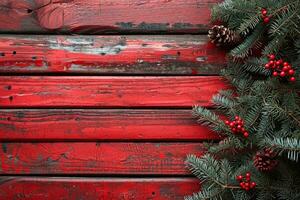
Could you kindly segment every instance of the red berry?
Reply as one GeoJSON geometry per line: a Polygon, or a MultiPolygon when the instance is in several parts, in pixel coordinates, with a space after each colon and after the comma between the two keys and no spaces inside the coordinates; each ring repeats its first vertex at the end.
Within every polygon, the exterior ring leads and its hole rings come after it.
{"type": "Polygon", "coordinates": [[[241,129],[242,128],[240,124],[239,126],[238,124],[237,129],[241,129]]]}
{"type": "Polygon", "coordinates": [[[229,125],[230,123],[227,119],[225,122],[226,125],[229,125]]]}
{"type": "Polygon", "coordinates": [[[228,125],[231,127],[235,126],[234,125],[234,123],[232,122],[228,125]]]}
{"type": "Polygon", "coordinates": [[[276,59],[275,58],[275,56],[276,55],[273,54],[269,55],[269,59],[272,60],[276,59]]]}
{"type": "Polygon", "coordinates": [[[284,62],[283,64],[284,66],[288,66],[290,64],[288,62],[284,62]]]}
{"type": "Polygon", "coordinates": [[[251,182],[251,188],[253,188],[257,185],[256,184],[255,182],[251,182]]]}
{"type": "Polygon", "coordinates": [[[267,15],[267,10],[263,8],[261,11],[262,15],[265,16],[267,15]]]}
{"type": "Polygon", "coordinates": [[[280,65],[282,63],[280,61],[276,61],[276,65],[280,65]]]}
{"type": "Polygon", "coordinates": [[[287,71],[290,69],[286,66],[285,66],[281,69],[286,72],[287,71]]]}
{"type": "Polygon", "coordinates": [[[246,177],[251,177],[251,173],[249,171],[247,174],[246,172],[246,177]]]}
{"type": "Polygon", "coordinates": [[[294,74],[294,70],[292,69],[291,69],[288,71],[289,75],[293,75],[294,74]]]}
{"type": "Polygon", "coordinates": [[[245,183],[243,181],[242,183],[241,181],[240,185],[243,189],[245,183]]]}
{"type": "Polygon", "coordinates": [[[246,180],[249,181],[252,179],[250,177],[246,177],[246,180]]]}
{"type": "Polygon", "coordinates": [[[240,119],[239,116],[235,116],[235,120],[239,120],[240,119]]]}
{"type": "Polygon", "coordinates": [[[278,76],[278,72],[274,71],[273,74],[273,76],[276,76],[274,77],[278,76]]]}
{"type": "Polygon", "coordinates": [[[232,128],[232,130],[234,133],[237,132],[236,128],[232,128]]]}
{"type": "Polygon", "coordinates": [[[265,24],[269,23],[270,22],[270,18],[269,17],[265,17],[263,20],[265,24]]]}
{"type": "Polygon", "coordinates": [[[244,176],[240,175],[235,178],[240,181],[244,178],[242,177],[244,176]]]}
{"type": "Polygon", "coordinates": [[[246,136],[246,139],[249,135],[249,133],[248,132],[244,132],[243,134],[245,138],[246,136]]]}
{"type": "Polygon", "coordinates": [[[270,68],[270,64],[265,64],[265,68],[268,69],[270,68]]]}
{"type": "Polygon", "coordinates": [[[279,62],[279,64],[283,64],[283,60],[281,59],[276,62],[279,62]]]}
{"type": "Polygon", "coordinates": [[[270,65],[274,65],[274,61],[272,59],[269,63],[270,65]]]}
{"type": "Polygon", "coordinates": [[[286,75],[286,74],[283,70],[280,74],[281,77],[285,77],[286,75]]]}
{"type": "Polygon", "coordinates": [[[296,81],[295,77],[291,77],[290,80],[291,82],[295,82],[296,81]]]}

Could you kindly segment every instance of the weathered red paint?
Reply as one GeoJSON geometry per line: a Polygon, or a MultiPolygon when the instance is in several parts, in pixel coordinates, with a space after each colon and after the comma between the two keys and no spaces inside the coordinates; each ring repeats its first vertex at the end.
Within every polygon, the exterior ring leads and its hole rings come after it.
{"type": "Polygon", "coordinates": [[[150,77],[128,77],[114,77],[110,76],[100,77],[83,77],[78,76],[74,77],[49,76],[24,76],[20,77],[8,76],[3,76],[0,80],[0,107],[47,107],[51,108],[58,107],[81,107],[173,107],[186,107],[190,108],[196,104],[203,106],[211,106],[210,98],[220,90],[227,87],[220,77],[215,76],[205,77],[186,76],[150,77]]]}
{"type": "Polygon", "coordinates": [[[25,177],[3,177],[0,181],[0,199],[7,200],[11,199],[18,200],[28,199],[33,200],[43,200],[47,199],[56,200],[76,200],[80,199],[85,200],[167,200],[182,200],[184,196],[189,195],[199,190],[199,181],[191,178],[57,178],[53,177],[49,178],[25,177]]]}
{"type": "Polygon", "coordinates": [[[216,74],[220,68],[225,65],[225,57],[224,52],[216,48],[208,42],[206,36],[176,36],[172,35],[166,36],[67,36],[38,36],[0,36],[0,73],[36,73],[45,73],[49,72],[56,73],[60,72],[71,73],[110,73],[153,74],[216,74]]]}
{"type": "Polygon", "coordinates": [[[29,199],[33,200],[56,199],[92,200],[99,199],[134,200],[176,200],[199,190],[199,183],[196,179],[186,178],[166,178],[172,176],[183,176],[190,175],[184,163],[187,154],[202,155],[205,151],[202,140],[219,138],[206,128],[196,124],[191,115],[190,108],[195,104],[211,107],[210,98],[219,90],[228,87],[218,76],[196,76],[200,75],[216,75],[225,62],[225,53],[208,43],[205,35],[155,35],[94,36],[36,35],[36,33],[72,33],[87,34],[110,33],[204,33],[209,28],[210,6],[221,0],[153,0],[149,1],[133,0],[6,0],[0,2],[0,33],[31,33],[35,35],[0,35],[0,73],[7,76],[0,76],[0,199],[29,199]],[[127,75],[123,76],[39,76],[50,75],[127,75]],[[144,178],[148,175],[162,178],[144,178]],[[66,177],[46,177],[58,175],[66,177]],[[149,76],[129,76],[134,75],[151,75],[149,76]]]}
{"type": "Polygon", "coordinates": [[[194,141],[198,140],[219,139],[218,135],[209,130],[208,128],[197,124],[191,114],[191,110],[140,110],[128,109],[116,110],[106,109],[102,110],[80,109],[50,109],[32,110],[24,109],[17,110],[11,109],[2,110],[0,112],[0,140],[5,141],[29,141],[33,140],[38,141],[62,141],[71,140],[84,141],[107,140],[113,141],[114,140],[141,140],[145,141],[150,140],[170,141],[179,140],[183,141],[190,140],[194,141]]]}
{"type": "Polygon", "coordinates": [[[205,150],[201,143],[108,143],[95,142],[83,143],[73,143],[0,143],[0,169],[2,174],[100,174],[124,174],[131,175],[136,174],[167,175],[186,175],[190,173],[185,167],[184,160],[188,154],[202,155],[205,150]]]}
{"type": "Polygon", "coordinates": [[[150,1],[132,0],[121,1],[109,0],[15,0],[6,0],[0,2],[0,31],[5,32],[9,31],[12,32],[64,32],[68,33],[72,32],[93,34],[100,33],[125,32],[155,32],[198,33],[207,30],[210,19],[210,6],[221,0],[154,0],[150,1]]]}

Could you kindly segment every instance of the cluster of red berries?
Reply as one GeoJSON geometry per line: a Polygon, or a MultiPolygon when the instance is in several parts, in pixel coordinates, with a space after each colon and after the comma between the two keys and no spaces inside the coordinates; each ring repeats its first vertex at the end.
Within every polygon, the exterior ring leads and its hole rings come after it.
{"type": "Polygon", "coordinates": [[[263,7],[261,11],[262,17],[262,18],[265,24],[266,24],[270,22],[270,17],[272,16],[267,16],[267,12],[268,13],[266,9],[264,8],[263,7]]]}
{"type": "Polygon", "coordinates": [[[288,77],[291,82],[295,82],[296,80],[296,78],[294,76],[295,72],[294,70],[288,62],[284,62],[282,59],[278,60],[275,59],[275,55],[272,54],[267,57],[269,57],[269,61],[265,66],[266,69],[270,69],[273,70],[273,76],[276,77],[279,75],[281,77],[288,77]]]}
{"type": "Polygon", "coordinates": [[[255,188],[256,187],[256,183],[252,181],[251,183],[251,176],[250,172],[247,172],[245,176],[245,177],[241,175],[238,175],[236,178],[236,180],[240,182],[240,187],[245,190],[248,191],[251,189],[255,188]]]}
{"type": "Polygon", "coordinates": [[[226,120],[225,123],[225,124],[229,126],[231,130],[234,134],[241,134],[239,133],[243,134],[243,136],[247,138],[249,135],[249,133],[245,130],[244,126],[244,122],[239,116],[235,116],[235,120],[234,121],[230,121],[226,120]]]}

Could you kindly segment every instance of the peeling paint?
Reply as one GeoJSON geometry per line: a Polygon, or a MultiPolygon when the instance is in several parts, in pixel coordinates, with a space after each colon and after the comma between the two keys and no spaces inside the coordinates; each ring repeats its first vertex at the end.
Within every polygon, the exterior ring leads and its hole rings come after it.
{"type": "Polygon", "coordinates": [[[195,59],[199,62],[205,62],[207,59],[207,57],[198,57],[195,59]]]}
{"type": "Polygon", "coordinates": [[[5,143],[3,143],[1,144],[2,150],[4,153],[7,153],[7,144],[5,143]]]}
{"type": "Polygon", "coordinates": [[[197,1],[193,0],[181,1],[166,0],[159,2],[147,0],[135,0],[127,2],[118,1],[113,3],[109,1],[89,0],[89,1],[80,0],[76,1],[72,0],[38,0],[40,1],[27,0],[17,1],[7,0],[4,6],[0,7],[0,32],[37,33],[74,33],[83,31],[89,34],[104,33],[114,33],[118,32],[129,33],[136,33],[145,32],[149,33],[158,32],[171,32],[198,33],[207,30],[210,18],[210,7],[218,0],[208,1],[197,1]],[[14,19],[13,23],[8,19],[14,19]],[[116,15],[111,15],[111,13],[116,13],[116,15]]]}
{"type": "Polygon", "coordinates": [[[23,111],[19,111],[15,113],[15,116],[19,119],[21,119],[25,117],[25,115],[23,111]]]}
{"type": "Polygon", "coordinates": [[[121,39],[120,44],[102,46],[100,47],[95,46],[93,40],[89,39],[75,38],[77,39],[71,38],[73,39],[69,38],[63,41],[52,40],[54,39],[49,40],[49,47],[50,49],[59,50],[64,50],[70,52],[79,53],[83,53],[95,55],[114,55],[118,54],[126,49],[126,41],[122,40],[121,39]]]}

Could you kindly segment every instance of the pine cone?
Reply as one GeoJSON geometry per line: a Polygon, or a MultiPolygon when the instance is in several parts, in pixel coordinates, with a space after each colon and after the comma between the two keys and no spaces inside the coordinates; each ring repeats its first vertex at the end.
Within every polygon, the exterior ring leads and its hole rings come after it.
{"type": "Polygon", "coordinates": [[[276,154],[270,149],[264,149],[264,150],[257,152],[255,156],[254,157],[254,165],[258,170],[266,172],[267,171],[271,171],[278,163],[278,161],[276,159],[276,154]]]}
{"type": "Polygon", "coordinates": [[[239,42],[241,38],[240,37],[238,34],[228,28],[227,28],[222,25],[214,25],[208,32],[208,36],[212,43],[216,44],[217,46],[232,45],[233,45],[239,42]]]}

